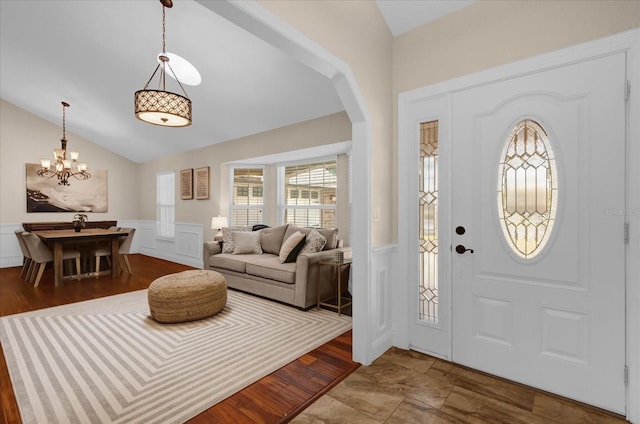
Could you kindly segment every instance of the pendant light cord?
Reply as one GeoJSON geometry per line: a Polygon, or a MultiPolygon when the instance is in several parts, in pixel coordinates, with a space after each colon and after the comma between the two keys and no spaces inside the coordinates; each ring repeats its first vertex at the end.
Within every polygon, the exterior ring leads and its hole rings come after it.
{"type": "Polygon", "coordinates": [[[189,97],[174,71],[173,70],[168,60],[168,56],[166,56],[166,15],[164,3],[163,2],[162,11],[162,56],[166,57],[166,61],[161,59],[161,61],[156,68],[144,87],[144,90],[146,90],[160,67],[162,67],[159,84],[161,84],[162,91],[166,91],[165,80],[165,66],[169,68],[170,71],[173,75],[185,96],[188,100],[189,97]]]}
{"type": "Polygon", "coordinates": [[[166,54],[166,34],[165,36],[166,30],[166,20],[165,11],[165,7],[163,4],[162,11],[162,50],[163,54],[166,54]]]}
{"type": "Polygon", "coordinates": [[[67,106],[64,102],[62,102],[63,110],[63,135],[62,139],[65,140],[66,140],[66,115],[65,111],[67,106]]]}

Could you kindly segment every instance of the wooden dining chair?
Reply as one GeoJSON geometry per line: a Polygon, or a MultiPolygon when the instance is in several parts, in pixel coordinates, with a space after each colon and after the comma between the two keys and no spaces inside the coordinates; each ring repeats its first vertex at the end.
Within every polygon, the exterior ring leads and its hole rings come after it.
{"type": "MultiPolygon", "coordinates": [[[[122,240],[120,244],[118,253],[119,253],[121,263],[123,262],[129,274],[132,274],[132,269],[129,262],[128,257],[130,253],[132,242],[136,229],[134,228],[119,228],[120,231],[128,233],[127,237],[122,240]]],[[[110,264],[111,249],[109,248],[101,247],[94,250],[93,254],[95,255],[96,261],[95,265],[96,279],[99,275],[100,265],[100,259],[105,256],[110,264]]]]}
{"type": "Polygon", "coordinates": [[[15,230],[15,234],[18,240],[21,251],[23,255],[23,264],[20,275],[20,278],[23,278],[28,281],[30,274],[32,262],[31,256],[29,252],[28,248],[22,236],[23,230],[15,230]]]}
{"type": "MultiPolygon", "coordinates": [[[[27,232],[23,232],[22,235],[24,241],[28,249],[34,264],[34,268],[28,281],[34,283],[34,287],[38,287],[41,278],[47,263],[53,261],[54,257],[53,253],[39,237],[34,234],[27,232]],[[37,268],[37,275],[36,272],[36,266],[37,268]]],[[[63,260],[71,259],[75,259],[76,273],[77,277],[80,278],[81,272],[80,259],[81,255],[79,251],[74,249],[65,249],[63,252],[63,260]]]]}

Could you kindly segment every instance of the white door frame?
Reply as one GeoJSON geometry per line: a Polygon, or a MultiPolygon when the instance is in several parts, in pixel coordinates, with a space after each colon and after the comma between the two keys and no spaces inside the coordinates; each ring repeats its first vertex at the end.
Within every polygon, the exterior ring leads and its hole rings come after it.
{"type": "MultiPolygon", "coordinates": [[[[627,210],[619,212],[626,215],[629,226],[629,241],[627,245],[626,282],[626,353],[629,370],[629,383],[627,387],[627,420],[640,423],[640,342],[640,138],[640,28],[597,40],[432,85],[401,93],[398,98],[398,193],[399,199],[397,281],[406,282],[393,300],[393,310],[400,311],[394,315],[394,345],[405,349],[409,347],[409,324],[413,319],[409,314],[411,302],[416,302],[414,292],[416,271],[412,271],[418,264],[408,263],[406,258],[414,257],[409,252],[418,246],[411,230],[411,221],[417,219],[418,211],[411,206],[410,196],[415,196],[415,192],[410,194],[406,188],[415,185],[412,180],[417,180],[417,171],[412,165],[416,152],[411,149],[414,126],[412,119],[418,109],[435,98],[480,85],[518,77],[620,51],[627,51],[627,79],[630,85],[627,107],[627,210]]],[[[450,211],[450,205],[445,205],[443,210],[450,211]]],[[[440,284],[451,284],[450,279],[440,284]]],[[[441,252],[448,246],[440,246],[441,252]]],[[[440,308],[451,306],[441,304],[440,308]]]]}

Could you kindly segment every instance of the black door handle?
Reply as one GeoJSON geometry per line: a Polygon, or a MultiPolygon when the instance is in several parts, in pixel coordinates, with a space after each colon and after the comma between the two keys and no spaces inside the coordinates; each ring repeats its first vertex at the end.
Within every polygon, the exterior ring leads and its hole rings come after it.
{"type": "Polygon", "coordinates": [[[471,253],[475,253],[473,249],[468,249],[463,245],[460,244],[455,247],[455,251],[459,254],[463,254],[468,251],[471,253]]]}

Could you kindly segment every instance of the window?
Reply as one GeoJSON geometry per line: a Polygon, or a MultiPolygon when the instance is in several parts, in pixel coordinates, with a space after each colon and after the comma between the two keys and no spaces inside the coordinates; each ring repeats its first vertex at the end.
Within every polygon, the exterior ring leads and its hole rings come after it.
{"type": "Polygon", "coordinates": [[[439,120],[421,123],[420,130],[421,137],[420,146],[419,189],[418,195],[419,213],[419,232],[418,236],[420,273],[419,298],[419,319],[426,321],[438,322],[439,287],[438,282],[438,136],[439,120]]]}
{"type": "Polygon", "coordinates": [[[498,213],[503,233],[513,252],[522,259],[532,259],[540,253],[549,239],[555,219],[558,197],[558,183],[555,158],[545,130],[534,120],[522,120],[514,127],[506,140],[499,169],[498,182],[498,213]]]}
{"type": "Polygon", "coordinates": [[[235,226],[249,226],[262,223],[263,197],[263,168],[232,168],[233,193],[235,194],[233,199],[231,224],[235,226]]]}
{"type": "Polygon", "coordinates": [[[156,229],[158,237],[167,238],[175,238],[175,172],[166,172],[164,173],[158,173],[156,178],[157,192],[157,218],[156,229]]]}
{"type": "Polygon", "coordinates": [[[280,210],[282,222],[305,227],[314,227],[335,228],[336,222],[337,176],[336,177],[337,163],[335,159],[326,161],[284,166],[280,167],[280,187],[281,193],[288,193],[281,201],[280,210]]]}

